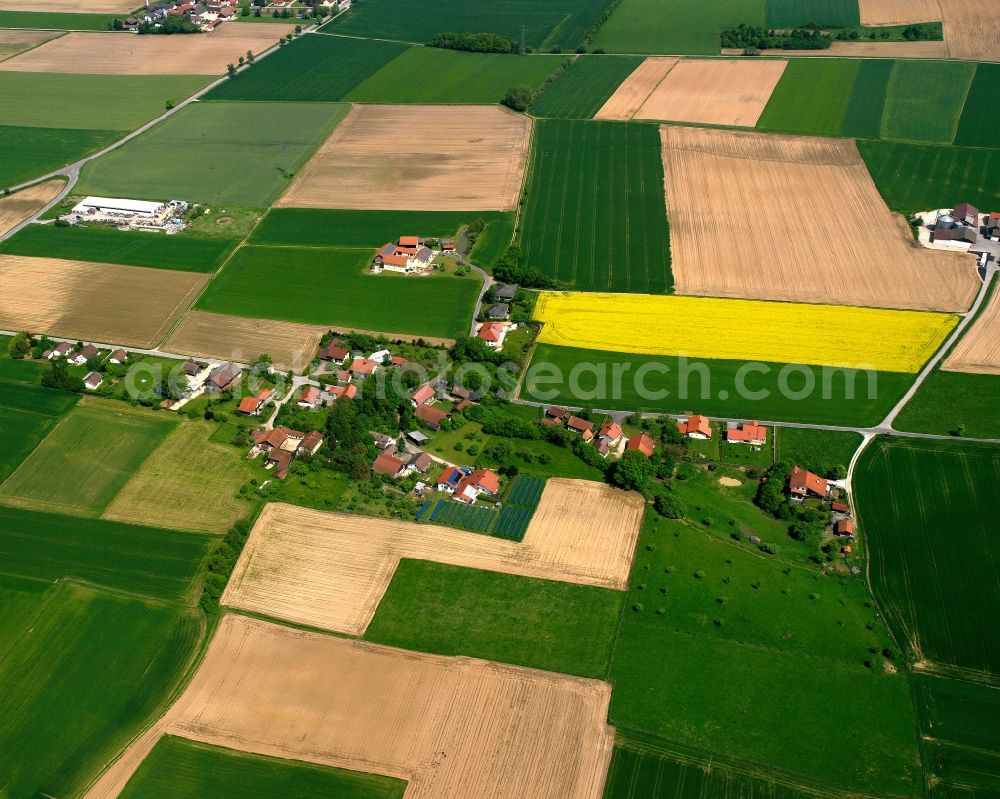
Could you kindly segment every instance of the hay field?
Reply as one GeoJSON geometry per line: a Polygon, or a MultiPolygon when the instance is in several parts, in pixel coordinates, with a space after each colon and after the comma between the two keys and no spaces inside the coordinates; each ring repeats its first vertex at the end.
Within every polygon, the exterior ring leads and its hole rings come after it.
{"type": "Polygon", "coordinates": [[[527,117],[496,106],[427,106],[355,105],[303,169],[276,205],[280,207],[453,211],[470,210],[511,210],[517,205],[527,159],[532,121],[527,117]]]}
{"type": "Polygon", "coordinates": [[[195,298],[207,279],[206,275],[168,270],[22,256],[0,255],[0,328],[42,332],[53,335],[148,348],[160,342],[174,320],[195,298]]]}
{"type": "Polygon", "coordinates": [[[430,525],[319,511],[276,503],[268,504],[259,517],[222,598],[222,604],[348,634],[363,635],[402,557],[622,590],[626,584],[643,508],[641,498],[594,482],[564,479],[549,479],[539,505],[521,543],[430,525]]]}
{"type": "Polygon", "coordinates": [[[533,316],[544,323],[538,342],[590,350],[717,359],[837,366],[914,373],[928,360],[957,322],[955,316],[947,314],[777,302],[655,295],[541,292],[533,316]]]}
{"type": "Polygon", "coordinates": [[[87,74],[156,75],[175,74],[186,75],[224,74],[227,65],[249,50],[260,54],[288,32],[288,25],[279,23],[265,23],[246,25],[229,23],[208,34],[145,36],[128,35],[116,32],[73,32],[0,63],[0,70],[28,72],[79,73],[85,64],[87,74]]]}
{"type": "Polygon", "coordinates": [[[711,59],[707,60],[681,60],[658,84],[634,114],[634,119],[668,120],[718,125],[754,127],[760,117],[787,64],[785,60],[766,60],[760,61],[711,59]]]}
{"type": "Polygon", "coordinates": [[[662,58],[652,57],[644,60],[618,88],[597,112],[593,118],[625,121],[631,119],[653,91],[678,62],[678,58],[662,58]]]}
{"type": "Polygon", "coordinates": [[[1000,375],[1000,292],[994,288],[992,296],[988,304],[941,365],[942,370],[950,371],[1000,375]]]}
{"type": "Polygon", "coordinates": [[[407,779],[406,799],[437,799],[551,797],[563,799],[600,799],[612,750],[614,731],[606,722],[611,690],[606,683],[476,660],[427,655],[287,628],[264,621],[226,614],[193,681],[164,717],[140,737],[85,795],[89,799],[115,798],[164,733],[235,749],[407,779]]]}
{"type": "Polygon", "coordinates": [[[940,0],[860,0],[860,8],[861,24],[867,26],[892,25],[902,25],[911,23],[937,21],[942,19],[942,10],[940,0]]]}
{"type": "Polygon", "coordinates": [[[979,286],[969,256],[917,247],[904,220],[888,211],[853,141],[663,126],[661,130],[674,271],[678,293],[927,310],[965,311],[979,286]]]}
{"type": "Polygon", "coordinates": [[[195,356],[252,363],[263,353],[270,355],[276,368],[282,371],[300,372],[308,366],[317,351],[320,338],[327,331],[328,327],[264,319],[247,318],[192,310],[181,320],[164,345],[164,350],[195,356]]]}
{"type": "Polygon", "coordinates": [[[0,238],[4,235],[39,211],[58,196],[66,184],[61,180],[56,179],[43,182],[22,190],[10,196],[0,197],[0,238]]]}
{"type": "Polygon", "coordinates": [[[178,425],[141,465],[106,508],[101,518],[118,521],[184,530],[211,532],[224,532],[246,512],[246,505],[237,498],[237,490],[252,477],[252,465],[231,447],[209,441],[216,426],[209,423],[189,422],[178,425]]]}
{"type": "Polygon", "coordinates": [[[25,12],[29,11],[53,13],[74,13],[85,12],[89,14],[101,13],[116,14],[128,14],[142,4],[132,0],[72,0],[0,0],[0,10],[25,12]]]}
{"type": "MultiPolygon", "coordinates": [[[[59,32],[24,29],[0,29],[0,62],[19,53],[32,48],[59,35],[59,32]]],[[[4,10],[4,1],[0,0],[0,10],[4,10]]]]}

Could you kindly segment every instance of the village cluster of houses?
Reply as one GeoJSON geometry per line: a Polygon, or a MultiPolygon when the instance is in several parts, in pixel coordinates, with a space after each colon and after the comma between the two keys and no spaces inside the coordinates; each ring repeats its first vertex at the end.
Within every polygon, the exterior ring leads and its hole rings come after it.
{"type": "Polygon", "coordinates": [[[627,439],[620,424],[609,418],[604,421],[599,428],[592,422],[574,415],[566,408],[558,406],[547,406],[541,423],[549,426],[562,426],[569,431],[578,435],[587,443],[593,442],[598,453],[604,458],[613,454],[619,456],[626,451],[635,450],[643,453],[648,457],[652,456],[655,445],[652,438],[643,431],[627,439]]]}
{"type": "Polygon", "coordinates": [[[302,454],[313,455],[319,450],[324,441],[323,436],[317,431],[302,432],[286,427],[277,427],[271,430],[263,430],[253,433],[253,445],[249,453],[249,458],[255,458],[263,454],[265,458],[265,468],[275,470],[275,476],[283,480],[287,475],[290,466],[294,459],[302,454]]]}
{"type": "MultiPolygon", "coordinates": [[[[65,359],[67,363],[77,366],[85,366],[93,359],[102,359],[102,351],[94,345],[89,343],[77,350],[68,342],[64,341],[58,343],[52,348],[43,352],[41,357],[47,360],[65,359]]],[[[104,383],[105,377],[100,371],[95,370],[89,372],[84,376],[83,381],[85,388],[89,390],[96,390],[104,383]]],[[[107,364],[126,365],[128,358],[128,352],[122,348],[117,348],[107,354],[107,358],[102,361],[107,364]]]]}
{"type": "MultiPolygon", "coordinates": [[[[741,444],[747,444],[753,447],[760,447],[765,445],[767,440],[767,429],[755,420],[744,422],[729,422],[724,433],[725,439],[728,443],[741,444]]],[[[686,437],[699,440],[709,440],[714,436],[710,421],[707,417],[700,415],[692,415],[677,421],[677,427],[679,432],[686,437]]]]}
{"type": "Polygon", "coordinates": [[[446,254],[455,252],[454,240],[448,239],[440,240],[437,251],[428,246],[424,237],[412,235],[400,236],[396,243],[386,243],[376,252],[372,260],[372,272],[377,273],[385,271],[408,275],[423,274],[431,270],[435,258],[440,254],[446,254]]]}
{"type": "MultiPolygon", "coordinates": [[[[239,15],[238,0],[201,0],[197,2],[190,0],[155,2],[151,3],[147,1],[147,5],[125,20],[124,25],[127,30],[137,30],[141,23],[161,23],[169,17],[187,17],[198,27],[207,32],[223,22],[235,19],[239,15]]],[[[291,4],[284,2],[283,7],[291,4]]]]}

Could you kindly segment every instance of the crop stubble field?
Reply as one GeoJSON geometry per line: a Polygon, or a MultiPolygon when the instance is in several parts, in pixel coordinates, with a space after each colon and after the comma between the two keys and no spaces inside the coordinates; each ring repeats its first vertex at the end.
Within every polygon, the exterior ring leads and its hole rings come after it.
{"type": "MultiPolygon", "coordinates": [[[[21,52],[37,46],[42,43],[60,34],[50,31],[15,29],[0,29],[0,62],[21,52]]],[[[0,4],[0,10],[2,10],[2,4],[0,4]]]]}
{"type": "Polygon", "coordinates": [[[637,56],[603,56],[597,57],[578,57],[557,79],[547,86],[531,106],[531,114],[540,117],[569,118],[591,118],[615,92],[620,84],[642,63],[643,59],[637,56]]]}
{"type": "Polygon", "coordinates": [[[969,329],[965,333],[942,364],[941,368],[950,371],[1000,375],[1000,292],[995,287],[989,302],[969,329]]]}
{"type": "Polygon", "coordinates": [[[448,106],[423,106],[411,125],[403,122],[414,113],[405,106],[355,105],[303,169],[276,206],[284,207],[409,210],[508,210],[517,206],[532,132],[529,118],[494,106],[469,106],[458,111],[448,106]]]}
{"type": "Polygon", "coordinates": [[[550,479],[521,543],[429,525],[324,512],[275,503],[267,505],[258,520],[223,596],[223,604],[331,630],[359,635],[365,632],[402,556],[527,576],[621,589],[626,581],[643,509],[640,497],[589,481],[550,479]]]}
{"type": "Polygon", "coordinates": [[[22,190],[10,196],[0,198],[0,237],[36,213],[58,196],[65,184],[62,180],[50,180],[22,190]]]}
{"type": "Polygon", "coordinates": [[[167,270],[55,259],[0,255],[0,328],[43,331],[55,335],[150,348],[160,341],[173,321],[193,300],[207,280],[207,275],[167,270]]]}
{"type": "Polygon", "coordinates": [[[942,20],[944,37],[950,56],[957,59],[992,61],[1000,60],[1000,27],[984,20],[995,20],[1000,12],[1000,0],[986,0],[978,5],[976,14],[968,15],[968,6],[957,0],[859,0],[862,25],[895,25],[942,20]]]}
{"type": "Polygon", "coordinates": [[[94,0],[94,2],[80,2],[80,0],[0,0],[0,10],[19,11],[37,11],[51,13],[71,13],[85,11],[89,13],[126,14],[136,9],[135,0],[94,0]]]}
{"type": "Polygon", "coordinates": [[[383,774],[408,780],[407,796],[447,799],[476,796],[516,799],[528,796],[557,796],[569,799],[600,799],[613,742],[613,730],[605,723],[611,688],[604,683],[474,660],[419,654],[297,630],[241,616],[225,615],[195,677],[165,717],[139,738],[85,796],[89,799],[113,799],[164,732],[251,752],[383,774]]]}
{"type": "Polygon", "coordinates": [[[971,304],[978,282],[967,256],[921,249],[914,242],[904,220],[892,214],[882,201],[854,142],[665,126],[661,127],[674,267],[678,293],[963,312],[971,304]],[[721,236],[720,219],[747,219],[738,236],[721,236]],[[836,224],[831,224],[830,208],[838,208],[836,224]]]}
{"type": "Polygon", "coordinates": [[[678,62],[676,58],[651,57],[646,59],[628,76],[595,114],[596,119],[625,121],[630,120],[653,91],[678,62]]]}

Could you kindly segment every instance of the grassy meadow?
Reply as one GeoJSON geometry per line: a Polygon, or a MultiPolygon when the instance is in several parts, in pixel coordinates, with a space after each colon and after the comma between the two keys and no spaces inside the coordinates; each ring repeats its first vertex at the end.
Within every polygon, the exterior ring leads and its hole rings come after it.
{"type": "Polygon", "coordinates": [[[227,203],[247,207],[266,207],[287,187],[294,175],[347,112],[347,105],[320,103],[200,103],[187,107],[161,124],[110,153],[85,165],[76,191],[82,194],[134,197],[177,198],[208,203],[227,203]],[[185,157],[171,157],[169,153],[184,153],[185,157]]]}
{"type": "Polygon", "coordinates": [[[435,276],[423,278],[389,274],[371,275],[367,269],[373,252],[365,250],[249,246],[241,249],[206,289],[197,303],[198,309],[229,314],[396,333],[451,338],[466,334],[481,283],[476,277],[435,276]]]}
{"type": "Polygon", "coordinates": [[[621,84],[645,60],[639,56],[620,56],[602,55],[598,57],[577,57],[569,67],[541,92],[530,108],[530,112],[537,117],[588,119],[593,117],[621,84]]]}
{"type": "Polygon", "coordinates": [[[858,0],[766,0],[765,23],[767,28],[795,28],[813,23],[820,26],[838,28],[859,26],[861,21],[858,0]]]}
{"type": "Polygon", "coordinates": [[[120,795],[121,799],[159,799],[168,796],[178,799],[225,799],[252,796],[258,799],[325,799],[329,797],[349,797],[353,799],[402,799],[406,786],[404,780],[237,751],[171,736],[163,736],[136,771],[120,795]]]}
{"type": "Polygon", "coordinates": [[[663,293],[673,286],[664,193],[660,137],[656,126],[630,123],[542,120],[536,123],[530,179],[523,210],[520,239],[524,262],[568,289],[663,293]]]}
{"type": "Polygon", "coordinates": [[[4,482],[46,437],[59,420],[69,413],[79,399],[78,395],[11,381],[14,370],[7,367],[27,365],[22,361],[0,360],[0,485],[4,482]]]}
{"type": "Polygon", "coordinates": [[[976,68],[973,63],[912,60],[900,60],[895,63],[889,83],[881,133],[883,139],[936,143],[950,143],[955,139],[958,123],[976,68]]]}
{"type": "Polygon", "coordinates": [[[122,136],[119,132],[108,130],[92,130],[6,125],[0,124],[0,141],[4,141],[4,147],[0,149],[0,188],[16,185],[61,168],[107,146],[122,136]]]}
{"type": "Polygon", "coordinates": [[[0,28],[21,28],[51,30],[105,31],[116,17],[125,18],[121,15],[97,13],[64,13],[37,11],[24,11],[0,10],[0,28]]]}
{"type": "Polygon", "coordinates": [[[860,457],[854,480],[856,505],[862,531],[866,533],[871,556],[871,580],[886,617],[914,658],[972,671],[1000,675],[1000,653],[994,644],[1000,635],[1000,603],[994,588],[1000,580],[1000,544],[992,519],[992,506],[1000,470],[1000,449],[972,443],[877,438],[860,457]]]}
{"type": "Polygon", "coordinates": [[[894,422],[894,427],[900,430],[948,435],[954,435],[960,430],[964,435],[976,438],[1000,438],[1000,408],[995,400],[1000,390],[1000,376],[944,371],[937,369],[928,376],[915,395],[899,414],[894,422]]]}
{"type": "Polygon", "coordinates": [[[848,467],[855,452],[861,443],[862,437],[859,433],[804,429],[800,428],[778,428],[776,434],[776,462],[784,461],[797,464],[815,473],[825,475],[838,466],[848,467]]]}
{"type": "Polygon", "coordinates": [[[846,116],[855,98],[852,93],[858,71],[863,62],[850,59],[806,59],[790,59],[757,125],[757,129],[764,131],[792,131],[803,134],[836,136],[841,134],[846,116]]]}

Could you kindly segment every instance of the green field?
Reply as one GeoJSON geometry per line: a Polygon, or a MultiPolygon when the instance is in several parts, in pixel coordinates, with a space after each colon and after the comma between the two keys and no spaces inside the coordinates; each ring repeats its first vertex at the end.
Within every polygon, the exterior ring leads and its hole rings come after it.
{"type": "Polygon", "coordinates": [[[976,67],[973,63],[949,61],[898,60],[889,81],[886,103],[882,121],[882,138],[916,142],[949,143],[954,140],[959,120],[976,67]]]}
{"type": "Polygon", "coordinates": [[[970,670],[1000,674],[1000,652],[995,645],[1000,635],[1000,599],[994,587],[1000,582],[1000,546],[992,516],[997,483],[1000,478],[1000,448],[970,443],[890,439],[878,439],[861,455],[854,478],[855,500],[862,530],[866,533],[871,554],[871,579],[887,619],[914,657],[970,670]]]}
{"type": "Polygon", "coordinates": [[[844,126],[845,118],[852,100],[852,91],[862,61],[846,59],[818,59],[802,58],[789,61],[757,125],[758,130],[839,136],[844,126]]]}
{"type": "Polygon", "coordinates": [[[624,594],[601,588],[458,567],[426,561],[403,559],[364,637],[379,644],[444,655],[462,655],[602,680],[607,673],[624,594]]]}
{"type": "Polygon", "coordinates": [[[125,404],[87,398],[66,415],[44,440],[24,461],[0,488],[0,502],[26,507],[95,516],[99,515],[133,473],[173,428],[177,420],[167,414],[157,415],[147,411],[134,412],[125,404]]]}
{"type": "Polygon", "coordinates": [[[777,433],[777,443],[776,462],[786,461],[800,466],[821,475],[825,475],[838,466],[848,467],[855,451],[861,443],[862,437],[859,433],[830,431],[795,428],[778,428],[777,433]]]}
{"type": "Polygon", "coordinates": [[[204,99],[209,100],[303,101],[339,101],[356,85],[407,49],[406,45],[389,42],[316,35],[300,37],[235,77],[214,88],[204,99]]]}
{"type": "Polygon", "coordinates": [[[520,239],[524,261],[568,289],[660,293],[671,290],[670,252],[664,195],[660,136],[656,126],[630,123],[541,120],[536,125],[530,180],[523,211],[520,239]]]}
{"type": "MultiPolygon", "coordinates": [[[[709,757],[715,754],[827,783],[838,788],[870,791],[878,795],[912,794],[922,786],[912,708],[905,676],[863,666],[871,648],[878,650],[891,644],[870,603],[864,579],[822,574],[815,565],[797,566],[781,557],[763,557],[753,549],[733,542],[725,532],[700,524],[669,521],[647,513],[638,547],[610,674],[615,686],[609,720],[621,731],[655,735],[709,757]],[[835,741],[836,757],[831,757],[831,741],[835,741]]],[[[698,519],[705,512],[688,504],[688,513],[698,519]]],[[[716,511],[713,522],[724,525],[716,511]]],[[[748,505],[766,523],[763,513],[748,505]]]]}
{"type": "Polygon", "coordinates": [[[976,66],[976,71],[959,122],[954,144],[985,147],[1000,147],[1000,128],[996,125],[995,100],[995,88],[1000,78],[1000,64],[989,64],[981,63],[976,66]]]}
{"type": "Polygon", "coordinates": [[[982,209],[1000,207],[1000,149],[986,149],[865,141],[858,141],[858,147],[879,190],[891,209],[904,213],[947,207],[951,207],[960,202],[969,202],[982,209]]]}
{"type": "Polygon", "coordinates": [[[346,94],[345,101],[384,103],[462,103],[483,104],[498,103],[508,89],[515,86],[527,86],[534,90],[563,62],[564,56],[523,56],[461,52],[447,49],[412,47],[346,94]]]}
{"type": "Polygon", "coordinates": [[[858,0],[766,0],[766,28],[792,28],[804,26],[811,23],[826,27],[854,27],[861,24],[858,0]]]}
{"type": "Polygon", "coordinates": [[[823,375],[821,367],[800,367],[783,364],[764,364],[767,373],[752,372],[746,379],[747,397],[738,396],[737,375],[745,365],[743,361],[695,359],[689,363],[688,380],[682,379],[685,368],[677,357],[605,352],[538,344],[521,391],[521,398],[574,406],[586,405],[634,411],[667,412],[697,412],[712,416],[865,426],[880,422],[915,379],[910,373],[876,372],[870,386],[865,373],[852,370],[836,370],[830,376],[828,398],[823,398],[823,375]],[[642,385],[631,379],[640,367],[651,362],[668,369],[665,376],[655,371],[645,377],[645,387],[652,393],[647,399],[641,396],[642,385]],[[815,379],[815,389],[803,399],[781,396],[779,379],[786,368],[787,385],[791,393],[801,392],[807,385],[805,370],[815,379]],[[540,363],[553,364],[559,371],[560,377],[552,383],[547,372],[538,373],[540,363]],[[620,392],[616,390],[612,379],[617,363],[625,370],[620,392]],[[571,390],[570,376],[573,368],[580,369],[578,392],[571,390]],[[694,363],[706,364],[710,379],[706,385],[694,363]],[[854,383],[854,396],[850,397],[846,388],[854,383]],[[671,392],[662,398],[654,393],[663,390],[671,392]],[[535,385],[536,373],[546,382],[535,385]],[[765,397],[754,398],[759,391],[769,392],[765,397]],[[686,383],[687,394],[681,393],[686,383]]]}
{"type": "Polygon", "coordinates": [[[119,132],[107,130],[89,130],[0,125],[0,140],[5,144],[0,150],[0,188],[16,185],[61,168],[105,147],[122,136],[119,132]]]}
{"type": "Polygon", "coordinates": [[[196,306],[202,310],[238,315],[405,334],[452,338],[467,334],[475,301],[482,283],[472,275],[462,278],[447,276],[419,278],[388,274],[372,275],[366,271],[373,252],[360,250],[250,246],[242,248],[205,290],[196,306]]]}
{"type": "Polygon", "coordinates": [[[91,13],[59,13],[1,10],[0,15],[0,28],[27,28],[38,29],[103,31],[108,29],[108,25],[119,15],[91,13]]]}
{"type": "Polygon", "coordinates": [[[1000,438],[1000,407],[995,399],[1000,391],[1000,376],[942,371],[938,368],[928,376],[915,395],[902,410],[894,422],[894,426],[900,430],[948,435],[953,435],[960,427],[964,429],[964,435],[975,438],[1000,438]]]}
{"type": "Polygon", "coordinates": [[[611,96],[622,82],[642,63],[643,58],[638,56],[603,56],[579,57],[554,81],[542,91],[530,108],[532,114],[539,117],[590,119],[611,96]]]}
{"type": "MultiPolygon", "coordinates": [[[[0,485],[22,463],[46,436],[59,420],[73,408],[80,396],[37,386],[21,384],[2,380],[0,384],[0,485]]],[[[23,362],[1,360],[0,365],[4,376],[11,379],[15,370],[7,368],[14,365],[21,366],[23,362]]]]}
{"type": "Polygon", "coordinates": [[[349,106],[323,103],[198,103],[186,108],[149,131],[83,168],[76,192],[109,196],[174,198],[211,203],[227,203],[247,207],[266,207],[285,189],[296,172],[345,114],[349,106]]]}
{"type": "Polygon", "coordinates": [[[358,799],[401,799],[407,783],[398,779],[246,753],[164,735],[141,764],[120,795],[121,799],[222,799],[252,796],[258,799],[326,799],[331,796],[358,799]]]}
{"type": "Polygon", "coordinates": [[[895,62],[888,59],[867,59],[860,62],[843,122],[841,133],[846,136],[877,139],[881,132],[881,121],[889,84],[895,62]]]}
{"type": "Polygon", "coordinates": [[[525,44],[538,49],[547,49],[555,45],[569,50],[579,45],[588,29],[595,23],[607,4],[607,0],[552,0],[544,3],[537,0],[507,0],[502,3],[476,2],[459,2],[455,0],[366,0],[323,26],[323,31],[352,36],[391,39],[424,43],[443,31],[498,33],[520,43],[523,24],[525,44]]]}
{"type": "Polygon", "coordinates": [[[155,233],[131,231],[125,232],[105,227],[57,227],[51,224],[37,225],[26,226],[14,236],[0,244],[0,253],[34,256],[200,272],[209,272],[219,268],[238,242],[230,239],[184,234],[167,236],[155,233]]]}
{"type": "Polygon", "coordinates": [[[714,0],[709,4],[696,0],[623,0],[599,31],[592,44],[615,53],[718,55],[720,51],[719,30],[742,23],[761,26],[765,25],[765,0],[714,0]]]}

